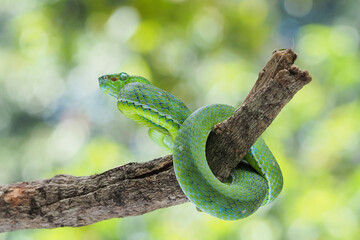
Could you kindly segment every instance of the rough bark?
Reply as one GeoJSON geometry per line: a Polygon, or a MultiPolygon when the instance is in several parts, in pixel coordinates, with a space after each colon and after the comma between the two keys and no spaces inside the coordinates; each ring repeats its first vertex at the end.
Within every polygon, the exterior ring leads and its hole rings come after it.
{"type": "MultiPolygon", "coordinates": [[[[29,182],[23,182],[0,186],[0,232],[22,229],[39,228],[52,228],[68,226],[74,227],[88,225],[105,219],[139,215],[158,209],[183,203],[188,201],[177,183],[172,164],[172,156],[170,155],[143,163],[130,163],[96,175],[79,177],[67,175],[58,175],[52,178],[29,182]]],[[[311,77],[306,71],[302,71],[293,65],[297,55],[290,50],[275,52],[265,67],[260,73],[257,81],[242,105],[237,110],[233,116],[215,126],[208,139],[207,146],[207,156],[211,169],[220,180],[228,177],[232,169],[236,167],[255,141],[271,123],[283,107],[303,86],[311,81],[311,77]]]]}
{"type": "Polygon", "coordinates": [[[172,166],[172,157],[170,155],[144,163],[130,163],[107,171],[103,173],[90,176],[79,177],[68,175],[58,175],[53,178],[30,182],[24,182],[0,186],[0,232],[33,228],[52,228],[68,226],[74,227],[88,225],[92,223],[111,218],[139,215],[161,208],[186,202],[186,198],[178,185],[172,166]]]}
{"type": "Polygon", "coordinates": [[[301,71],[298,67],[293,65],[297,56],[294,52],[289,50],[283,51],[275,52],[264,68],[260,71],[258,79],[243,103],[236,111],[233,116],[215,126],[208,138],[206,152],[209,165],[215,175],[221,180],[228,178],[232,169],[233,169],[239,164],[245,164],[241,161],[247,153],[258,137],[262,134],[275,118],[281,110],[303,86],[310,82],[311,78],[307,71],[301,71]]]}

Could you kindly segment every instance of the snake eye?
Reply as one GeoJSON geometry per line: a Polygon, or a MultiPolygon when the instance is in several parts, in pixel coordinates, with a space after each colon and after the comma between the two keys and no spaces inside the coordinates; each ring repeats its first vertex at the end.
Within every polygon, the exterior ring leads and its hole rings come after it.
{"type": "Polygon", "coordinates": [[[128,74],[124,72],[120,73],[120,77],[119,75],[120,80],[124,81],[125,80],[128,78],[128,74]]]}

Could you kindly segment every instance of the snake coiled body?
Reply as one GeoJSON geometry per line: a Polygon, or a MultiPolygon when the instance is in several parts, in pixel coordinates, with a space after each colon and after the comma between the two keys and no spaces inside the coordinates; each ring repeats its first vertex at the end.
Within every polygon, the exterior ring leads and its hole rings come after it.
{"type": "Polygon", "coordinates": [[[181,188],[190,201],[196,205],[198,209],[211,215],[226,220],[232,220],[244,218],[252,214],[261,206],[272,202],[279,194],[283,185],[283,180],[279,165],[262,138],[258,139],[244,159],[248,164],[234,170],[228,183],[222,183],[213,175],[206,161],[205,146],[208,135],[214,125],[228,118],[234,113],[235,109],[231,106],[220,104],[209,105],[201,108],[192,113],[183,102],[176,98],[171,94],[150,84],[146,79],[138,76],[130,76],[125,73],[106,75],[99,78],[100,88],[106,93],[118,98],[118,107],[121,112],[130,118],[149,128],[149,137],[163,148],[173,152],[175,174],[181,188]]]}

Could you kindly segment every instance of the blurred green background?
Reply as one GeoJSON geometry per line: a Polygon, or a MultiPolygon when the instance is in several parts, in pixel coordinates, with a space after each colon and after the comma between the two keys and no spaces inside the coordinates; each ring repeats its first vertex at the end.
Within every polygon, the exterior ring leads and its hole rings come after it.
{"type": "Polygon", "coordinates": [[[266,240],[287,239],[360,239],[360,169],[359,165],[360,121],[360,83],[357,71],[360,65],[359,39],[360,7],[357,0],[340,1],[336,0],[248,0],[208,1],[170,0],[149,1],[45,0],[41,1],[21,0],[0,0],[0,184],[41,179],[60,173],[76,175],[90,175],[133,161],[146,161],[166,154],[147,137],[147,129],[126,118],[117,110],[115,99],[102,93],[98,87],[97,76],[124,71],[146,77],[156,85],[172,93],[181,99],[193,110],[210,103],[223,103],[239,106],[253,85],[258,73],[276,49],[293,48],[299,55],[296,64],[312,73],[313,81],[296,95],[265,132],[264,136],[282,168],[285,184],[282,194],[273,204],[262,208],[249,218],[230,222],[222,221],[196,211],[190,203],[159,210],[142,216],[108,220],[87,227],[46,230],[29,230],[0,234],[0,240],[65,239],[258,239],[266,240]]]}

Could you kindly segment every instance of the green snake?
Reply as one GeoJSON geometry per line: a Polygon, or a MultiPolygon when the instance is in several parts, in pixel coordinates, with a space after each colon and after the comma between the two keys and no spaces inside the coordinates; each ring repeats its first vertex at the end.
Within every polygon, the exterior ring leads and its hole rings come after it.
{"type": "Polygon", "coordinates": [[[276,160],[262,138],[258,139],[244,158],[248,164],[244,164],[232,171],[230,179],[225,183],[218,180],[213,174],[207,163],[205,152],[206,140],[214,125],[228,118],[233,115],[235,108],[222,104],[208,105],[197,110],[192,113],[184,103],[169,93],[152,85],[148,80],[140,76],[133,76],[121,71],[121,73],[104,75],[99,78],[100,90],[118,99],[117,107],[122,113],[131,119],[149,128],[149,136],[155,143],[168,150],[173,152],[173,158],[175,174],[181,188],[189,200],[200,210],[218,218],[226,220],[232,220],[244,218],[252,214],[260,207],[273,201],[280,194],[283,184],[282,173],[276,160]]]}

